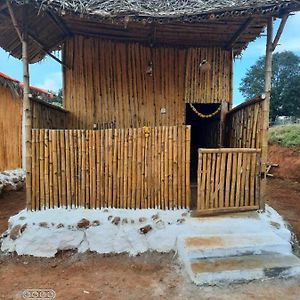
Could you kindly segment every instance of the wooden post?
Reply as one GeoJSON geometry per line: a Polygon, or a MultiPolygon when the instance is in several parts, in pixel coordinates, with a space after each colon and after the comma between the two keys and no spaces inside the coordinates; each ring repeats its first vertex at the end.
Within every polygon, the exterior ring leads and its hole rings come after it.
{"type": "MultiPolygon", "coordinates": [[[[22,34],[22,52],[23,74],[23,84],[24,82],[23,91],[23,112],[24,128],[25,132],[21,133],[25,136],[25,153],[23,150],[23,155],[25,154],[26,160],[26,199],[27,209],[31,210],[32,206],[31,205],[31,172],[32,150],[32,143],[31,145],[32,137],[32,116],[31,105],[29,97],[30,92],[29,79],[29,75],[28,52],[28,42],[27,29],[26,24],[22,34]]],[[[25,18],[26,18],[26,14],[24,14],[25,18]]],[[[24,144],[23,147],[24,150],[24,144]]]]}
{"type": "Polygon", "coordinates": [[[272,68],[272,59],[273,45],[272,41],[273,35],[273,17],[270,17],[268,21],[267,28],[267,34],[266,53],[265,62],[264,85],[264,89],[265,99],[263,103],[263,113],[262,136],[262,146],[261,167],[261,171],[262,179],[261,183],[260,208],[264,210],[265,206],[266,188],[266,170],[268,150],[268,137],[269,119],[270,97],[271,86],[272,68]]]}
{"type": "Polygon", "coordinates": [[[27,209],[32,210],[31,194],[32,184],[31,185],[32,151],[32,118],[31,103],[29,97],[30,92],[29,77],[28,50],[28,30],[26,21],[27,13],[27,8],[28,7],[24,6],[23,13],[23,29],[21,33],[21,28],[18,24],[17,20],[14,14],[13,8],[9,1],[6,2],[12,22],[20,40],[22,47],[23,78],[23,100],[22,123],[22,165],[26,170],[26,205],[27,209]]]}

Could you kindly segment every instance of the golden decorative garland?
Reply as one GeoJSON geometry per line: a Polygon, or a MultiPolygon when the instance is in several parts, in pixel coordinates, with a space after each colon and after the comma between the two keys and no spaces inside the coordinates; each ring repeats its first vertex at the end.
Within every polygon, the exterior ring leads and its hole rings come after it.
{"type": "Polygon", "coordinates": [[[217,110],[212,113],[207,115],[203,114],[196,109],[193,105],[194,104],[190,103],[189,104],[191,108],[194,112],[195,113],[201,118],[210,118],[217,114],[221,109],[221,104],[217,109],[217,110]]]}

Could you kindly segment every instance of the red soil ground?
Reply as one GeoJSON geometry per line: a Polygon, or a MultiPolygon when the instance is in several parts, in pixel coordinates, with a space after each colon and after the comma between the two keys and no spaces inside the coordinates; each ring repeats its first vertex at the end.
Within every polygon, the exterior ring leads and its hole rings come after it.
{"type": "MultiPolygon", "coordinates": [[[[98,299],[183,299],[268,299],[272,300],[276,299],[295,300],[300,299],[300,277],[286,280],[272,280],[264,282],[257,282],[219,287],[209,287],[199,288],[190,283],[187,276],[178,264],[174,253],[166,254],[149,253],[136,257],[128,257],[128,255],[108,256],[97,255],[93,253],[79,254],[69,251],[58,254],[54,259],[42,259],[30,257],[19,257],[15,255],[8,256],[0,253],[0,299],[22,299],[22,291],[27,288],[53,288],[57,293],[56,299],[63,300],[89,299],[93,300],[98,299]]],[[[283,171],[283,167],[280,172],[282,178],[276,177],[268,180],[268,203],[281,213],[292,226],[300,239],[300,176],[292,180],[284,178],[295,172],[283,171]]],[[[23,191],[8,193],[0,196],[0,233],[6,229],[9,216],[16,213],[25,206],[25,195],[23,191]]],[[[282,149],[277,149],[285,159],[285,163],[295,165],[294,160],[291,164],[286,158],[288,150],[282,149]]],[[[269,160],[275,162],[276,155],[269,160]]]]}
{"type": "Polygon", "coordinates": [[[271,169],[271,173],[277,178],[288,179],[295,181],[300,182],[300,147],[289,148],[285,148],[275,144],[269,146],[269,153],[268,162],[276,164],[279,164],[279,167],[275,167],[271,169]]]}

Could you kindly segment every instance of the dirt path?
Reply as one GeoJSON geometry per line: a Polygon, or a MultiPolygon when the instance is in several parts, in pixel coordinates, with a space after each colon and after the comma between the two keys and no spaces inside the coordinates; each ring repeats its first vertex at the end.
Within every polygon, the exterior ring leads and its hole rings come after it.
{"type": "MultiPolygon", "coordinates": [[[[68,300],[85,299],[89,300],[102,299],[179,299],[225,299],[235,300],[246,299],[295,300],[300,299],[300,277],[287,280],[274,280],[263,282],[253,282],[246,284],[233,285],[222,287],[197,287],[190,283],[186,275],[180,266],[174,253],[168,254],[147,253],[137,257],[128,257],[128,255],[104,256],[92,253],[80,254],[69,252],[59,253],[54,259],[41,259],[29,257],[7,256],[0,254],[0,299],[22,299],[22,291],[27,288],[51,288],[55,290],[57,295],[56,299],[68,300]]],[[[273,178],[268,185],[268,193],[272,198],[271,205],[281,213],[293,226],[300,238],[300,222],[297,217],[300,213],[300,183],[296,183],[273,178]]],[[[7,226],[8,217],[24,207],[25,203],[24,192],[13,192],[0,197],[0,232],[4,231],[7,226]]]]}

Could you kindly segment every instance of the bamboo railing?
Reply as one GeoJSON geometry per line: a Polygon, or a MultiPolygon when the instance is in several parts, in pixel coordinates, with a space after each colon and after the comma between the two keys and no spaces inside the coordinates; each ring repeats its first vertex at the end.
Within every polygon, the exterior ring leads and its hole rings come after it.
{"type": "Polygon", "coordinates": [[[97,208],[107,207],[122,208],[159,208],[164,209],[185,208],[189,207],[190,192],[189,188],[190,156],[190,128],[186,126],[172,126],[165,127],[122,129],[90,130],[32,130],[32,201],[31,205],[33,210],[58,207],[74,207],[97,208]]]}
{"type": "Polygon", "coordinates": [[[257,209],[259,204],[260,179],[260,149],[236,148],[222,148],[220,149],[199,149],[198,172],[198,183],[197,210],[211,212],[222,210],[234,210],[257,209]]]}

